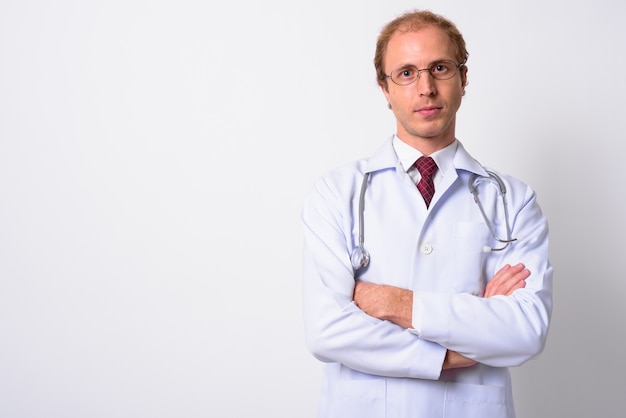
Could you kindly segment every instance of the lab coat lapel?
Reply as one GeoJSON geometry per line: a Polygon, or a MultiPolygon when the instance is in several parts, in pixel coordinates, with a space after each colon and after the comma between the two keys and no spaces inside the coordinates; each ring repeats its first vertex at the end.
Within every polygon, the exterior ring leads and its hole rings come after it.
{"type": "Polygon", "coordinates": [[[460,141],[457,140],[457,147],[453,161],[453,169],[446,171],[444,177],[436,186],[436,191],[430,206],[431,210],[435,207],[440,200],[442,200],[445,195],[447,190],[459,179],[459,171],[462,170],[472,172],[481,175],[488,175],[482,165],[475,160],[465,149],[460,141]]]}

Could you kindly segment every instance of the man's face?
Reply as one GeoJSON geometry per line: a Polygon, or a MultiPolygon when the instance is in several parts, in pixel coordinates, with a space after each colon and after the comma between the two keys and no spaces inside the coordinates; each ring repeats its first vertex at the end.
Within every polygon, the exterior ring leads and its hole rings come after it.
{"type": "MultiPolygon", "coordinates": [[[[397,85],[391,79],[387,80],[387,89],[382,89],[397,119],[397,134],[401,139],[424,153],[429,154],[450,144],[455,139],[455,125],[456,113],[460,106],[465,84],[466,67],[462,67],[452,79],[438,80],[431,77],[427,71],[422,71],[416,81],[406,86],[397,85]]],[[[396,68],[406,65],[413,65],[419,69],[430,68],[434,62],[445,60],[457,62],[454,46],[445,32],[437,27],[429,26],[414,32],[397,32],[390,38],[384,59],[384,69],[386,74],[390,74],[396,68]]]]}

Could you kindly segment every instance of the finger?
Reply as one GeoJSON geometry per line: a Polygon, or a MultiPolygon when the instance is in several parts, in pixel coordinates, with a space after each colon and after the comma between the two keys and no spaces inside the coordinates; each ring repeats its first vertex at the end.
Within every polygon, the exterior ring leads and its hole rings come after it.
{"type": "Polygon", "coordinates": [[[514,289],[520,287],[524,287],[526,282],[525,281],[530,275],[530,271],[524,267],[521,271],[515,274],[506,280],[505,280],[503,284],[505,288],[514,289]]]}
{"type": "Polygon", "coordinates": [[[489,297],[497,295],[503,295],[507,296],[517,289],[525,286],[525,280],[531,273],[525,268],[523,264],[520,263],[514,266],[506,265],[498,271],[490,282],[488,282],[484,293],[484,297],[489,297]]]}
{"type": "Polygon", "coordinates": [[[501,283],[497,286],[490,289],[486,297],[498,295],[510,296],[515,290],[526,287],[526,279],[529,274],[528,270],[524,270],[523,272],[519,274],[508,280],[501,283]]]}
{"type": "Polygon", "coordinates": [[[520,272],[524,269],[524,265],[521,263],[519,263],[513,266],[509,264],[504,265],[501,269],[498,270],[490,282],[498,283],[502,281],[505,281],[512,278],[516,274],[520,272]]]}
{"type": "Polygon", "coordinates": [[[525,280],[521,280],[518,282],[513,286],[512,287],[509,293],[510,294],[512,294],[515,290],[523,288],[526,286],[526,282],[525,280]]]}
{"type": "Polygon", "coordinates": [[[513,268],[510,264],[506,264],[500,269],[496,273],[491,280],[487,282],[486,288],[484,293],[484,297],[490,297],[499,294],[503,294],[503,284],[506,280],[514,275],[519,265],[513,268]]]}

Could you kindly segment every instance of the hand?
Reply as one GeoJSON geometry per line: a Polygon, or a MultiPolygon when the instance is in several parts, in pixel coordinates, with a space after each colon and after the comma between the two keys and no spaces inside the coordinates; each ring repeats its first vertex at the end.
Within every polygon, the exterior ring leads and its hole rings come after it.
{"type": "Polygon", "coordinates": [[[477,362],[462,355],[454,351],[447,350],[442,368],[444,370],[448,369],[459,368],[470,367],[476,364],[477,362]]]}
{"type": "Polygon", "coordinates": [[[485,290],[483,297],[488,298],[497,295],[509,296],[516,290],[520,288],[524,288],[526,284],[525,279],[530,276],[530,271],[526,269],[522,263],[519,263],[514,266],[506,265],[501,268],[487,284],[485,290]]]}
{"type": "Polygon", "coordinates": [[[353,299],[356,305],[367,314],[382,320],[387,320],[408,329],[413,327],[412,322],[413,292],[409,290],[387,285],[382,285],[356,280],[355,285],[353,299]]]}

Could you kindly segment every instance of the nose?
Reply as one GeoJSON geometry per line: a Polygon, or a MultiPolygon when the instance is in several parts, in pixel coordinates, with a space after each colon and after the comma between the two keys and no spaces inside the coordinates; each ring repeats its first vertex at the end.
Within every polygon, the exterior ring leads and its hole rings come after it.
{"type": "Polygon", "coordinates": [[[418,71],[418,76],[415,84],[418,91],[421,96],[432,96],[436,94],[435,80],[430,73],[428,69],[422,69],[418,71]],[[422,74],[423,70],[427,73],[422,74]]]}

